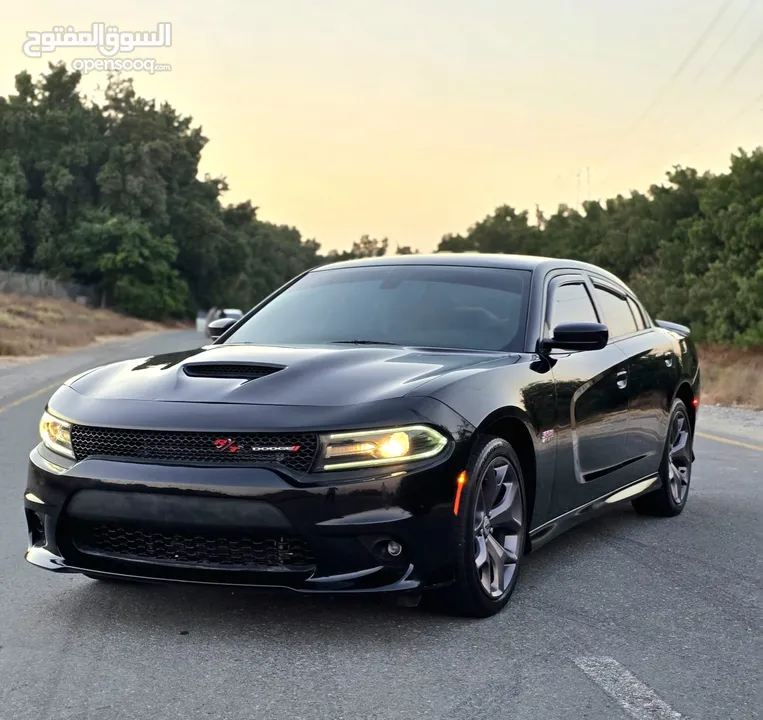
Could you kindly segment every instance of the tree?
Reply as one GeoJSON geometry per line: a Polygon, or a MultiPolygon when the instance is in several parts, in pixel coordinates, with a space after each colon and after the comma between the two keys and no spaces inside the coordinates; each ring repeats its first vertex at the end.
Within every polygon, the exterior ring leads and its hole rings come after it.
{"type": "Polygon", "coordinates": [[[562,205],[548,218],[536,208],[537,227],[529,226],[526,215],[504,205],[469,229],[465,235],[444,235],[437,251],[518,253],[562,257],[590,262],[606,268],[631,284],[653,314],[690,325],[697,339],[748,346],[763,344],[763,147],[748,154],[741,150],[731,158],[730,173],[717,176],[707,173],[701,175],[692,168],[674,167],[666,176],[668,184],[653,185],[647,194],[637,192],[600,202],[585,202],[580,212],[562,205]]]}
{"type": "Polygon", "coordinates": [[[24,218],[28,210],[28,202],[26,198],[27,183],[18,156],[12,153],[4,157],[0,156],[0,268],[12,269],[20,264],[24,250],[23,225],[24,218]]]}
{"type": "MultiPolygon", "coordinates": [[[[347,250],[321,254],[317,240],[304,239],[296,227],[260,221],[253,203],[223,204],[228,187],[225,177],[199,176],[200,157],[208,141],[201,128],[170,105],[139,97],[129,79],[110,77],[100,105],[79,93],[80,74],[54,64],[36,81],[25,71],[15,77],[15,92],[0,98],[0,267],[70,278],[99,291],[102,303],[145,318],[184,317],[213,305],[251,307],[293,277],[310,268],[344,260],[387,256],[390,241],[364,235],[347,250]]],[[[527,213],[504,204],[464,232],[442,236],[436,252],[511,253],[564,257],[591,262],[614,272],[638,292],[651,314],[690,325],[697,339],[746,346],[763,346],[763,147],[732,155],[728,173],[716,175],[678,166],[666,173],[666,181],[645,191],[584,204],[579,210],[562,205],[550,216],[536,206],[532,225],[527,213]]],[[[396,255],[417,254],[410,246],[396,245],[396,255]]]]}

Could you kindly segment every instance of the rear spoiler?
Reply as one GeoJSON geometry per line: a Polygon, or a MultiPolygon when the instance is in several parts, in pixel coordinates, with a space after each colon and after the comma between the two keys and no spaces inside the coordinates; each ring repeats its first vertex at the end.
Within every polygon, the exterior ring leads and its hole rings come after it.
{"type": "Polygon", "coordinates": [[[684,325],[656,319],[655,324],[661,328],[670,331],[676,332],[686,337],[688,337],[691,333],[690,328],[684,325]]]}

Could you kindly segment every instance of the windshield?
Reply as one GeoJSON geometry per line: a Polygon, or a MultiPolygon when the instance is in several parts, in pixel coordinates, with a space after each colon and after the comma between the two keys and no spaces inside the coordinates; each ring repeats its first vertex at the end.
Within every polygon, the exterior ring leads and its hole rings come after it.
{"type": "Polygon", "coordinates": [[[309,273],[266,305],[225,341],[232,343],[251,343],[267,345],[309,345],[348,342],[375,342],[405,346],[502,351],[521,350],[523,343],[530,272],[521,270],[440,266],[374,266],[370,267],[326,269],[309,273]]]}

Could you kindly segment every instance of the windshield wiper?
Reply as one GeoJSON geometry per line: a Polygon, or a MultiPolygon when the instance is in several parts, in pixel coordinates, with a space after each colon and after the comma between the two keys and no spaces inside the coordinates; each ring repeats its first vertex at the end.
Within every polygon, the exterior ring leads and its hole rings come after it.
{"type": "Polygon", "coordinates": [[[394,343],[385,341],[367,340],[356,339],[354,340],[345,340],[331,341],[330,345],[331,344],[344,344],[367,345],[374,345],[399,346],[397,343],[394,343]]]}

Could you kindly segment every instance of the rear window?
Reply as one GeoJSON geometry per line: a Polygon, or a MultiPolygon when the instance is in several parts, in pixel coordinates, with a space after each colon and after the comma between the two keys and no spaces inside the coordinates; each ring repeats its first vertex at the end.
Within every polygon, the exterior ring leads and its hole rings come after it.
{"type": "Polygon", "coordinates": [[[594,286],[597,300],[604,314],[604,320],[608,327],[610,339],[615,339],[635,332],[639,329],[626,299],[600,286],[594,286]]]}

